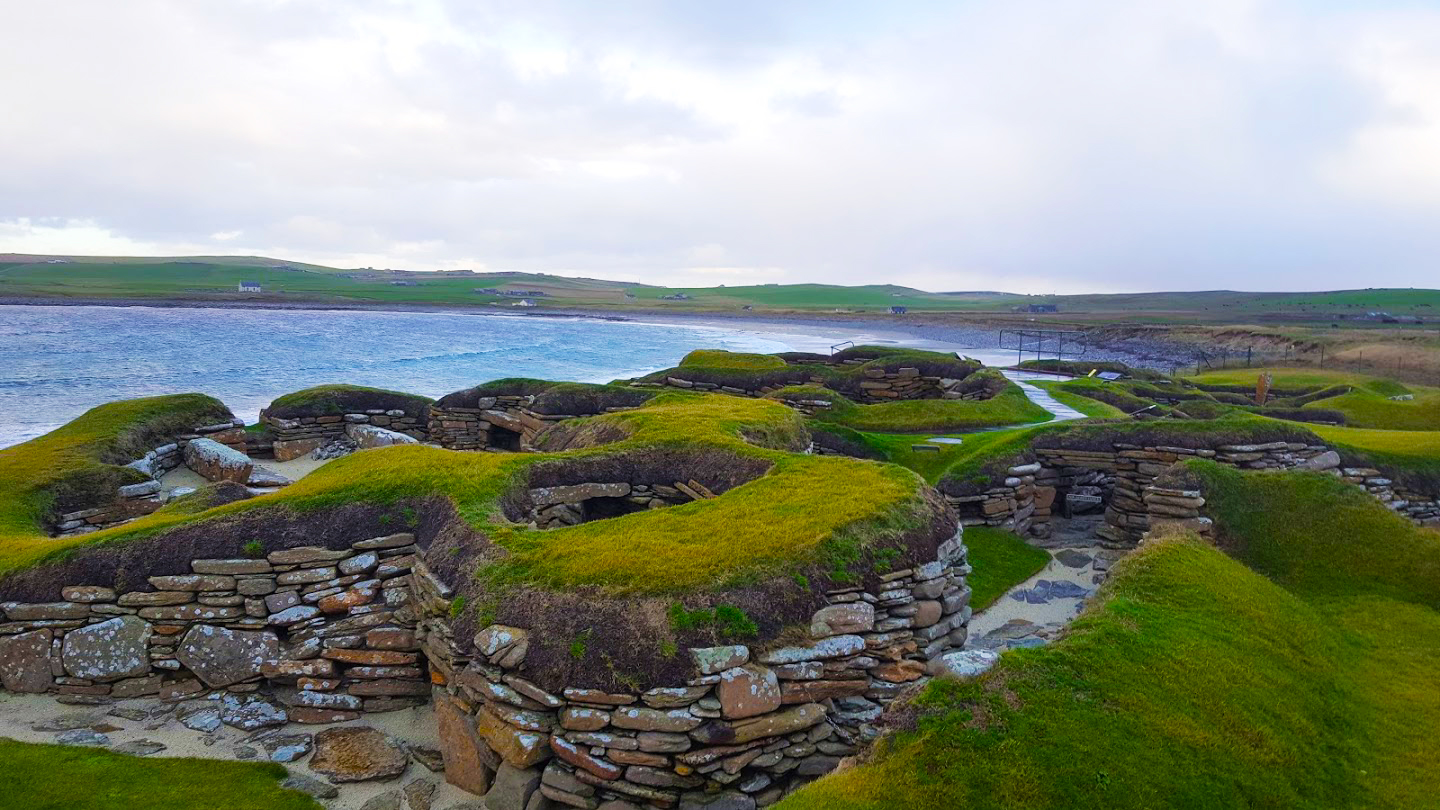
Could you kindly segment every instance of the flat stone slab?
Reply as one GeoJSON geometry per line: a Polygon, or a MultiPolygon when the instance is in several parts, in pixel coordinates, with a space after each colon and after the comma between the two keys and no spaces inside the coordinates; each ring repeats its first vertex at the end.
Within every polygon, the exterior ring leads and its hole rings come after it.
{"type": "Polygon", "coordinates": [[[408,765],[408,757],[403,748],[372,727],[342,727],[323,730],[314,736],[314,754],[309,764],[311,770],[325,775],[334,783],[354,782],[396,778],[402,774],[408,765]]]}
{"type": "Polygon", "coordinates": [[[62,659],[65,670],[72,677],[104,682],[147,675],[151,668],[148,652],[148,643],[153,631],[149,623],[135,616],[123,616],[70,631],[65,636],[62,648],[62,659]]]}
{"type": "Polygon", "coordinates": [[[1090,555],[1084,553],[1073,549],[1064,549],[1054,554],[1054,558],[1063,565],[1072,568],[1082,568],[1091,563],[1093,559],[1090,555]]]}
{"type": "Polygon", "coordinates": [[[265,738],[262,743],[270,760],[275,762],[286,763],[295,761],[310,753],[313,748],[313,736],[309,734],[285,734],[265,738]]]}
{"type": "Polygon", "coordinates": [[[188,630],[176,650],[176,658],[211,688],[221,688],[258,677],[264,664],[274,662],[280,658],[280,644],[275,634],[268,631],[243,631],[208,625],[197,625],[188,630]]]}
{"type": "Polygon", "coordinates": [[[230,481],[243,484],[249,480],[253,471],[253,463],[247,455],[211,439],[200,438],[191,440],[185,447],[184,458],[186,466],[209,481],[230,481]]]}
{"type": "Polygon", "coordinates": [[[40,693],[48,691],[53,682],[50,658],[51,654],[52,630],[43,629],[8,637],[0,637],[0,686],[11,692],[40,693]]]}

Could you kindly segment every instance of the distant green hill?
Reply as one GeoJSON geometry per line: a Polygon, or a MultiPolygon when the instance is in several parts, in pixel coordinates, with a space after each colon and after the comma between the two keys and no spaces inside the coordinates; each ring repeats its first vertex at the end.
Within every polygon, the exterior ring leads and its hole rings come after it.
{"type": "Polygon", "coordinates": [[[1338,320],[1361,324],[1440,317],[1440,289],[1378,289],[1304,293],[1258,293],[1215,291],[1033,296],[994,291],[932,292],[888,284],[848,286],[820,284],[763,285],[671,288],[619,281],[516,272],[413,272],[368,268],[341,269],[255,256],[162,258],[49,256],[0,254],[0,296],[61,299],[117,298],[227,302],[241,300],[327,303],[509,306],[528,298],[539,306],[690,312],[720,311],[890,313],[894,307],[912,313],[966,312],[1006,314],[1052,320],[1095,320],[1246,322],[1276,318],[1329,323],[1338,320]],[[260,294],[240,294],[235,287],[241,280],[261,282],[260,294]]]}

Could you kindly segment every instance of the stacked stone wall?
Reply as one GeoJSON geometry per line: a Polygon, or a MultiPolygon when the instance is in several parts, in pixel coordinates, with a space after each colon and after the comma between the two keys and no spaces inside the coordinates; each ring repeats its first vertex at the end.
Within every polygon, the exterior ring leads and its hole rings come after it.
{"type": "Polygon", "coordinates": [[[371,425],[407,435],[421,441],[429,440],[428,421],[424,415],[408,416],[404,410],[369,409],[362,412],[286,418],[263,415],[262,419],[272,436],[271,451],[277,461],[288,461],[308,454],[332,442],[346,437],[348,425],[371,425]]]}
{"type": "Polygon", "coordinates": [[[244,694],[264,689],[279,697],[290,722],[328,723],[421,704],[429,698],[430,686],[413,629],[408,575],[418,554],[412,534],[399,534],[358,541],[348,551],[305,547],[275,551],[260,559],[206,559],[190,562],[191,574],[150,576],[152,590],[120,593],[104,585],[76,584],[60,588],[61,601],[43,603],[0,602],[0,687],[15,692],[43,692],[100,699],[150,696],[177,700],[216,690],[244,694]]]}
{"type": "Polygon", "coordinates": [[[535,436],[552,421],[528,410],[535,397],[506,395],[480,398],[474,407],[451,407],[431,406],[428,416],[428,430],[433,441],[448,449],[457,450],[506,450],[529,449],[535,436]],[[511,444],[518,434],[518,447],[511,444]]]}
{"type": "Polygon", "coordinates": [[[1104,524],[1097,532],[1102,539],[1118,546],[1135,545],[1148,530],[1155,510],[1145,499],[1156,478],[1174,463],[1190,458],[1204,458],[1243,469],[1306,469],[1334,474],[1362,487],[1397,512],[1421,524],[1440,524],[1440,498],[1398,486],[1378,470],[1367,468],[1342,468],[1339,453],[1324,445],[1280,442],[1240,445],[1220,445],[1212,449],[1138,445],[1116,442],[1108,450],[1051,448],[1035,448],[1036,463],[1010,467],[1003,482],[976,494],[946,497],[956,508],[964,525],[993,525],[1040,537],[1049,536],[1052,512],[1063,508],[1066,495],[1081,487],[1098,494],[1104,503],[1104,524]]]}
{"type": "Polygon", "coordinates": [[[504,810],[562,805],[593,809],[618,801],[666,807],[752,808],[769,805],[802,784],[831,771],[879,733],[875,725],[886,705],[915,683],[945,668],[946,658],[965,643],[970,612],[964,547],[959,534],[941,546],[936,561],[880,577],[879,586],[832,589],[810,622],[807,641],[769,649],[743,644],[689,649],[694,675],[684,683],[633,692],[606,692],[578,685],[544,688],[524,664],[534,629],[490,625],[475,635],[472,646],[457,644],[448,610],[454,595],[450,587],[420,564],[413,577],[415,602],[422,615],[418,631],[436,685],[434,697],[448,781],[486,798],[486,807],[504,810]]]}

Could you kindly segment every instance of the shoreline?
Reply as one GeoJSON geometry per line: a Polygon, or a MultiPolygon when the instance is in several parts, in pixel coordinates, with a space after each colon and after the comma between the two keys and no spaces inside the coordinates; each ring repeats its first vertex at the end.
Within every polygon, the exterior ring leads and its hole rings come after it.
{"type": "MultiPolygon", "coordinates": [[[[676,311],[616,308],[561,308],[530,311],[503,308],[425,304],[313,301],[101,298],[64,299],[0,296],[0,306],[47,306],[274,311],[380,312],[538,318],[572,318],[616,322],[699,325],[744,330],[758,326],[810,327],[799,331],[813,338],[815,328],[830,330],[857,329],[867,332],[891,333],[885,338],[929,349],[1001,353],[999,334],[1003,329],[1019,327],[1006,313],[920,313],[901,315],[870,313],[699,311],[676,311]]],[[[1194,347],[1162,338],[1113,341],[1103,336],[1104,324],[1089,326],[1070,325],[1069,330],[1084,333],[1087,347],[1081,358],[1099,362],[1115,360],[1160,370],[1194,361],[1194,347]]]]}

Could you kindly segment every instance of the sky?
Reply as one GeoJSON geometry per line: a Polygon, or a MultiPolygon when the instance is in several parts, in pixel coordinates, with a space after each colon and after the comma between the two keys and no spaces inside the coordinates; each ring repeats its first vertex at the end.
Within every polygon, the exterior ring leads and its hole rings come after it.
{"type": "Polygon", "coordinates": [[[344,267],[537,271],[673,285],[772,283],[897,283],[925,289],[1057,293],[1203,289],[1290,290],[1440,285],[1440,1],[1280,0],[1039,0],[856,3],[843,0],[384,1],[375,0],[0,0],[0,252],[124,255],[251,254],[344,267]]]}

